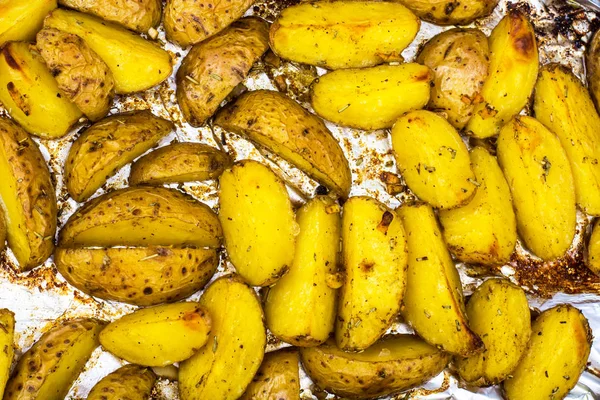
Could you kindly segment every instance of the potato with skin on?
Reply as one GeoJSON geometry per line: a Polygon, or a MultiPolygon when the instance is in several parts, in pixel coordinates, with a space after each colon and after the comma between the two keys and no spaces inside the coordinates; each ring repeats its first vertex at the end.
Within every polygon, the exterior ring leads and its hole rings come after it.
{"type": "Polygon", "coordinates": [[[192,357],[180,364],[178,379],[179,383],[179,395],[182,400],[219,399],[228,400],[235,400],[239,398],[251,382],[263,359],[266,345],[266,333],[262,308],[256,292],[251,288],[236,274],[229,274],[217,279],[205,290],[200,299],[200,304],[212,315],[212,330],[209,342],[192,357]]]}
{"type": "Polygon", "coordinates": [[[432,112],[424,110],[409,112],[401,117],[395,124],[391,133],[392,146],[399,171],[404,178],[409,188],[422,200],[430,204],[435,208],[450,209],[466,204],[473,198],[479,184],[476,180],[470,164],[469,154],[466,146],[452,125],[442,117],[432,112]]]}
{"type": "Polygon", "coordinates": [[[98,335],[106,324],[100,320],[82,318],[62,322],[43,334],[39,340],[26,352],[20,358],[5,389],[4,400],[63,400],[72,385],[84,368],[93,351],[99,346],[98,335]]]}
{"type": "Polygon", "coordinates": [[[332,198],[323,196],[316,196],[296,212],[299,229],[293,261],[288,272],[268,290],[264,305],[268,329],[280,340],[299,346],[314,346],[326,341],[334,329],[336,310],[337,289],[341,286],[338,270],[341,227],[340,208],[332,198]]]}
{"type": "Polygon", "coordinates": [[[395,66],[389,65],[376,66],[371,68],[351,69],[346,69],[330,72],[318,78],[311,88],[311,103],[315,112],[323,118],[339,125],[368,130],[391,128],[396,120],[406,112],[423,108],[429,100],[432,74],[428,67],[414,63],[408,63],[395,66]]]}
{"type": "Polygon", "coordinates": [[[151,393],[157,378],[151,369],[137,365],[131,364],[127,364],[107,375],[98,382],[91,390],[86,400],[105,400],[112,399],[116,400],[120,399],[127,400],[146,400],[150,399],[151,393]]]}
{"type": "Polygon", "coordinates": [[[398,0],[417,15],[417,16],[425,21],[433,23],[437,25],[467,25],[480,18],[490,15],[498,3],[498,0],[462,0],[461,2],[450,0],[398,0]]]}
{"type": "Polygon", "coordinates": [[[507,14],[492,31],[489,40],[490,51],[489,78],[485,81],[481,94],[484,100],[477,104],[465,129],[468,134],[477,138],[487,138],[498,134],[501,127],[520,112],[526,105],[532,93],[537,78],[539,62],[538,51],[534,29],[528,17],[517,10],[511,10],[507,14]]]}
{"type": "Polygon", "coordinates": [[[523,358],[511,375],[504,383],[503,388],[504,395],[507,400],[528,400],[563,399],[575,386],[580,376],[586,367],[593,337],[587,320],[580,310],[568,304],[562,304],[542,312],[533,323],[531,339],[523,358]]]}
{"type": "Polygon", "coordinates": [[[597,226],[600,226],[600,220],[596,220],[596,221],[593,225],[591,234],[589,240],[587,244],[587,249],[585,261],[588,268],[597,275],[600,275],[600,228],[597,226]]]}
{"type": "Polygon", "coordinates": [[[42,28],[44,17],[51,11],[57,7],[57,0],[0,0],[0,47],[10,41],[21,41],[28,42],[34,40],[37,32],[42,28]]]}
{"type": "Polygon", "coordinates": [[[338,142],[320,119],[307,111],[294,101],[281,93],[267,90],[258,90],[245,93],[217,114],[214,124],[225,130],[239,135],[275,153],[342,197],[347,197],[350,191],[352,179],[348,162],[338,142]]]}
{"type": "Polygon", "coordinates": [[[470,329],[464,303],[464,298],[459,274],[446,247],[432,208],[424,204],[406,204],[399,208],[398,213],[402,219],[407,236],[408,250],[408,264],[407,283],[402,312],[404,318],[425,341],[451,354],[466,357],[480,353],[483,349],[483,341],[470,329]]]}
{"type": "Polygon", "coordinates": [[[590,95],[595,105],[597,110],[600,109],[600,36],[598,29],[593,35],[588,47],[585,57],[586,76],[590,95]]]}
{"type": "Polygon", "coordinates": [[[0,309],[0,386],[0,393],[4,393],[5,387],[9,377],[14,355],[14,341],[15,317],[13,312],[7,309],[0,309]]]}
{"type": "Polygon", "coordinates": [[[47,139],[59,138],[65,135],[74,123],[78,121],[82,114],[75,104],[62,95],[57,83],[38,52],[30,44],[22,42],[9,42],[0,49],[0,101],[13,119],[31,134],[47,139]]]}
{"type": "Polygon", "coordinates": [[[565,152],[558,138],[535,118],[520,115],[512,120],[502,128],[497,143],[497,158],[511,190],[519,235],[527,247],[532,253],[546,261],[553,260],[565,254],[571,245],[576,231],[576,207],[575,189],[571,169],[565,152]]]}
{"type": "Polygon", "coordinates": [[[299,399],[300,393],[299,360],[298,349],[288,347],[275,351],[270,352],[266,354],[258,371],[249,386],[239,400],[286,400],[299,399]]]}
{"type": "Polygon", "coordinates": [[[481,92],[488,73],[490,52],[487,37],[479,29],[466,29],[454,28],[436,35],[428,41],[418,54],[416,61],[430,68],[433,72],[433,79],[429,101],[427,108],[445,114],[449,122],[459,130],[463,128],[471,117],[476,104],[481,98],[481,92]]]}

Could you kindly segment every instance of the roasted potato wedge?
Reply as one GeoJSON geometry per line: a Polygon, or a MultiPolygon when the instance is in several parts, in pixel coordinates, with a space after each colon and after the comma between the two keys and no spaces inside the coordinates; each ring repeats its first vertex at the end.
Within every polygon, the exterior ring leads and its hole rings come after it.
{"type": "Polygon", "coordinates": [[[337,70],[321,76],[312,87],[311,96],[312,106],[316,113],[325,119],[340,125],[367,130],[390,128],[398,118],[406,112],[423,108],[429,100],[432,75],[428,67],[413,62],[396,66],[386,65],[369,68],[337,70]]]}
{"type": "Polygon", "coordinates": [[[19,360],[8,383],[4,393],[4,400],[24,400],[28,399],[63,400],[67,394],[72,384],[81,372],[92,353],[99,344],[98,339],[99,332],[104,328],[105,323],[92,319],[77,319],[66,321],[54,327],[43,335],[19,360]]]}
{"type": "Polygon", "coordinates": [[[93,51],[97,53],[109,67],[114,77],[116,94],[124,94],[146,90],[164,81],[172,73],[171,56],[167,52],[155,44],[142,38],[136,34],[110,22],[106,22],[94,16],[64,9],[57,9],[48,15],[43,23],[45,27],[55,28],[81,37],[93,51]]]}
{"type": "Polygon", "coordinates": [[[541,313],[533,323],[531,339],[523,358],[511,375],[504,383],[504,393],[507,400],[524,400],[563,399],[576,384],[587,363],[591,348],[592,334],[585,316],[577,309],[570,305],[559,305],[541,313]]]}
{"type": "Polygon", "coordinates": [[[156,376],[151,369],[132,364],[128,364],[118,369],[101,379],[91,390],[86,400],[146,400],[150,399],[152,389],[156,381],[156,376]]]}
{"type": "Polygon", "coordinates": [[[590,270],[594,272],[596,275],[600,275],[600,224],[600,220],[596,220],[596,221],[593,225],[592,230],[587,247],[586,260],[586,264],[590,270]]]}
{"type": "Polygon", "coordinates": [[[498,0],[468,0],[461,2],[450,0],[398,0],[407,7],[423,20],[439,25],[467,25],[479,18],[490,15],[498,3],[498,0]]]}
{"type": "Polygon", "coordinates": [[[483,85],[488,76],[489,60],[489,52],[488,38],[480,31],[476,29],[464,29],[454,28],[436,35],[427,42],[418,55],[417,61],[433,70],[433,79],[429,101],[428,108],[444,114],[452,125],[459,130],[463,128],[471,117],[476,104],[480,99],[483,85]]]}
{"type": "Polygon", "coordinates": [[[110,116],[96,123],[84,131],[71,146],[65,165],[65,172],[66,186],[72,198],[79,202],[85,201],[91,196],[113,175],[121,168],[143,154],[174,129],[174,124],[170,121],[155,116],[148,109],[110,116]]]}
{"type": "Polygon", "coordinates": [[[7,118],[0,118],[0,169],[2,176],[0,183],[0,204],[6,223],[8,245],[14,254],[22,271],[26,271],[43,263],[53,253],[57,221],[57,206],[55,192],[47,165],[42,154],[36,144],[24,130],[7,118]]]}
{"type": "Polygon", "coordinates": [[[488,78],[484,83],[481,94],[484,99],[476,105],[473,114],[466,127],[467,133],[477,138],[486,138],[498,134],[500,128],[523,109],[532,93],[537,78],[539,61],[534,29],[527,16],[516,10],[511,10],[494,29],[489,37],[491,53],[488,78]]]}
{"type": "Polygon", "coordinates": [[[186,121],[193,126],[200,126],[205,124],[206,120],[214,114],[221,104],[238,84],[244,81],[253,65],[268,48],[268,24],[259,18],[247,17],[239,20],[219,34],[194,46],[185,57],[177,73],[177,101],[186,121]]]}
{"type": "Polygon", "coordinates": [[[468,263],[489,265],[494,264],[503,264],[508,262],[515,248],[517,236],[516,220],[509,187],[503,174],[494,156],[482,147],[474,147],[470,153],[471,164],[479,186],[473,199],[464,206],[450,210],[441,210],[438,215],[443,229],[443,234],[448,248],[458,260],[468,263]]]}
{"type": "Polygon", "coordinates": [[[6,224],[5,219],[3,213],[0,208],[0,252],[4,250],[6,246],[6,238],[7,234],[6,229],[6,224]]]}
{"type": "Polygon", "coordinates": [[[472,385],[484,386],[498,384],[508,377],[516,367],[526,350],[531,333],[531,320],[529,308],[526,296],[521,288],[504,279],[489,279],[479,286],[474,292],[466,306],[467,314],[471,328],[483,341],[485,348],[482,353],[466,358],[456,358],[455,363],[459,375],[467,382],[472,385]]]}
{"type": "Polygon", "coordinates": [[[600,118],[594,107],[588,91],[574,74],[565,67],[555,64],[548,64],[541,69],[535,90],[534,101],[534,109],[536,118],[558,136],[569,160],[574,180],[576,197],[578,206],[586,213],[596,216],[600,215],[600,118]]]}
{"type": "Polygon", "coordinates": [[[64,247],[73,247],[74,245],[110,247],[117,246],[191,246],[215,248],[221,246],[222,232],[218,218],[208,206],[174,189],[141,186],[113,191],[90,201],[69,218],[59,235],[59,243],[64,247]]]}
{"type": "Polygon", "coordinates": [[[567,156],[558,138],[533,117],[519,116],[512,120],[501,129],[497,144],[497,152],[498,160],[511,190],[516,215],[518,232],[527,247],[536,255],[544,260],[552,260],[563,255],[572,243],[576,228],[576,204],[574,182],[567,156]]]}
{"type": "Polygon", "coordinates": [[[44,17],[51,11],[57,7],[57,0],[9,0],[0,2],[0,47],[10,41],[21,41],[28,42],[34,40],[37,32],[42,28],[44,17]]]}
{"type": "Polygon", "coordinates": [[[34,48],[27,43],[21,42],[9,42],[0,49],[0,101],[13,119],[31,134],[49,139],[61,137],[67,133],[69,129],[82,115],[81,111],[72,102],[62,95],[57,83],[41,57],[34,48]]]}
{"type": "Polygon", "coordinates": [[[204,291],[199,303],[205,307],[212,317],[212,328],[210,341],[191,358],[180,364],[179,373],[179,393],[182,400],[220,399],[227,400],[236,400],[241,396],[258,370],[263,359],[266,343],[266,332],[261,304],[254,290],[245,284],[238,275],[230,274],[217,279],[204,291]]]}
{"type": "Polygon", "coordinates": [[[597,110],[600,109],[600,34],[598,29],[593,35],[585,56],[585,60],[586,74],[589,92],[597,110]]]}
{"type": "Polygon", "coordinates": [[[229,0],[224,2],[219,0],[207,0],[200,2],[193,0],[167,0],[164,12],[164,25],[167,39],[184,47],[201,42],[221,31],[242,16],[256,0],[229,0]]]}
{"type": "Polygon", "coordinates": [[[451,209],[465,204],[471,200],[475,194],[478,185],[471,167],[468,150],[461,138],[452,125],[442,117],[430,111],[420,110],[408,113],[401,117],[395,124],[391,133],[392,145],[398,168],[410,189],[421,199],[436,208],[445,209],[451,209]]]}
{"type": "Polygon", "coordinates": [[[319,387],[342,397],[352,399],[371,399],[385,396],[418,386],[440,373],[446,366],[450,360],[450,356],[413,335],[393,335],[379,341],[361,353],[347,353],[338,349],[332,339],[319,347],[309,347],[300,349],[301,360],[306,372],[319,387]]]}
{"type": "Polygon", "coordinates": [[[268,329],[280,340],[299,346],[313,346],[324,342],[333,331],[336,312],[337,289],[342,283],[338,277],[340,230],[340,208],[330,197],[318,196],[311,200],[296,213],[299,229],[293,261],[288,272],[268,290],[264,306],[268,329]]]}
{"type": "Polygon", "coordinates": [[[391,61],[402,61],[400,53],[412,42],[420,28],[420,20],[402,4],[391,2],[353,1],[330,1],[326,2],[306,2],[286,8],[272,26],[270,32],[270,46],[277,55],[285,59],[331,69],[368,67],[391,61]]]}
{"type": "Polygon", "coordinates": [[[3,349],[0,352],[0,393],[4,393],[5,388],[9,377],[15,351],[14,350],[14,340],[15,318],[14,313],[7,309],[0,309],[0,349],[3,349]]]}
{"type": "Polygon", "coordinates": [[[279,92],[264,90],[258,90],[245,93],[235,102],[218,113],[214,123],[224,129],[242,136],[274,152],[341,196],[346,198],[349,194],[352,180],[348,162],[340,146],[322,121],[317,117],[307,111],[294,101],[279,92]]]}
{"type": "Polygon", "coordinates": [[[59,272],[71,285],[88,294],[102,299],[118,301],[141,306],[155,305],[160,303],[177,301],[187,297],[203,288],[213,275],[219,263],[219,258],[215,249],[152,247],[126,248],[58,248],[54,255],[54,262],[59,272]]]}
{"type": "Polygon", "coordinates": [[[255,376],[243,395],[239,400],[286,400],[299,399],[300,393],[299,362],[299,355],[297,350],[292,348],[285,348],[280,350],[265,354],[264,360],[255,376]]]}
{"type": "Polygon", "coordinates": [[[407,233],[408,253],[408,274],[406,291],[404,297],[403,317],[425,341],[455,355],[466,357],[479,353],[484,349],[481,339],[469,328],[465,307],[460,276],[446,248],[433,211],[430,206],[422,204],[405,204],[398,210],[407,233]]]}

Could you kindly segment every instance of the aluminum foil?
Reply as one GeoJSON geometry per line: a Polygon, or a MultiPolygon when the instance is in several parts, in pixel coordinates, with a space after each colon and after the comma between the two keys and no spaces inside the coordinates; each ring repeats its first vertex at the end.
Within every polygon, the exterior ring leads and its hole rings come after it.
{"type": "MultiPolygon", "coordinates": [[[[583,244],[589,232],[589,218],[579,214],[577,235],[566,257],[551,263],[544,263],[529,254],[519,244],[510,264],[488,270],[476,266],[458,265],[466,294],[470,294],[474,288],[490,275],[504,275],[527,291],[531,306],[537,310],[544,310],[560,303],[571,303],[585,313],[596,337],[594,341],[587,369],[568,398],[585,400],[600,399],[600,280],[583,266],[583,244]]],[[[51,259],[42,266],[27,273],[17,273],[16,262],[9,249],[0,255],[0,308],[10,308],[16,315],[16,349],[17,358],[57,321],[84,316],[113,320],[134,310],[134,306],[92,298],[68,285],[56,270],[51,259]]],[[[285,180],[294,203],[300,204],[315,194],[318,184],[276,156],[254,146],[237,136],[213,127],[192,128],[184,122],[175,100],[174,73],[166,82],[146,92],[117,98],[111,113],[150,108],[155,114],[172,120],[177,126],[177,131],[161,141],[159,147],[175,141],[201,142],[224,149],[237,159],[252,158],[269,165],[285,180]]],[[[542,63],[557,62],[570,66],[579,77],[585,78],[583,55],[591,33],[600,26],[600,20],[596,14],[571,3],[545,3],[535,0],[517,3],[501,0],[493,15],[472,25],[488,35],[509,8],[518,8],[530,15],[536,29],[542,63]]],[[[353,174],[352,195],[371,195],[391,207],[396,207],[412,196],[397,173],[387,131],[367,132],[341,128],[328,123],[328,127],[339,141],[349,161],[353,174]]],[[[241,90],[267,89],[283,91],[309,109],[307,96],[310,82],[326,71],[281,60],[268,53],[253,69],[241,90]]],[[[59,201],[59,229],[80,205],[70,199],[63,184],[63,166],[70,146],[87,122],[83,121],[61,140],[36,140],[50,166],[59,201]]],[[[420,388],[398,395],[393,399],[502,399],[498,387],[472,388],[462,386],[447,369],[420,388]]],[[[83,399],[98,380],[125,363],[98,347],[68,394],[67,399],[83,399]]],[[[217,188],[215,182],[173,185],[215,208],[217,204],[217,188]]],[[[280,11],[299,0],[260,0],[248,13],[273,21],[280,11]]],[[[156,385],[152,399],[178,400],[176,381],[172,380],[174,370],[168,368],[157,372],[163,376],[156,385]]],[[[402,53],[406,61],[411,61],[422,44],[445,28],[423,23],[417,39],[402,53]]],[[[107,182],[95,195],[126,186],[130,167],[125,167],[107,182]]],[[[321,391],[302,373],[302,399],[336,398],[321,391]]],[[[158,40],[173,56],[176,70],[186,51],[167,42],[161,27],[158,40]]],[[[233,269],[223,252],[220,266],[215,278],[233,269]]],[[[410,328],[398,321],[389,332],[410,332],[410,328]]],[[[269,337],[268,351],[284,346],[273,337],[269,337]]],[[[191,301],[200,297],[200,292],[190,296],[191,301]]]]}

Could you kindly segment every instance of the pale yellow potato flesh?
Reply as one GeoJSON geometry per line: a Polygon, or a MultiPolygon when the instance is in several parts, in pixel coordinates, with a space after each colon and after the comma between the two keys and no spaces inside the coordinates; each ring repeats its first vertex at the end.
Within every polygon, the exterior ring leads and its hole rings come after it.
{"type": "Polygon", "coordinates": [[[15,351],[15,341],[14,337],[15,321],[15,316],[13,312],[7,309],[0,309],[0,387],[0,393],[4,393],[7,382],[9,378],[15,351]]]}
{"type": "Polygon", "coordinates": [[[0,0],[0,47],[10,41],[24,41],[26,42],[33,41],[37,32],[42,28],[44,17],[51,11],[57,7],[57,0],[0,0]]]}
{"type": "Polygon", "coordinates": [[[104,377],[92,388],[86,400],[146,400],[150,399],[152,389],[157,379],[155,374],[151,369],[136,365],[131,364],[127,364],[104,377]]]}
{"type": "Polygon", "coordinates": [[[299,399],[300,393],[299,360],[298,350],[290,347],[265,354],[262,364],[252,381],[242,396],[239,400],[266,400],[299,399]]]}

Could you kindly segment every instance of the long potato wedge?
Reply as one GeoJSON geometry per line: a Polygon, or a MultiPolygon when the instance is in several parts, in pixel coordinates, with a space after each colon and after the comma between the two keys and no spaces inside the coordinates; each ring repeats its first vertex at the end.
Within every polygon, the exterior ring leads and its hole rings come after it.
{"type": "Polygon", "coordinates": [[[57,7],[57,0],[11,0],[0,3],[0,47],[10,41],[21,41],[28,42],[34,40],[37,32],[42,28],[44,17],[51,11],[57,7]]]}
{"type": "Polygon", "coordinates": [[[299,356],[297,349],[291,348],[286,348],[272,352],[266,354],[260,368],[245,392],[239,400],[265,400],[298,399],[300,395],[299,356]]]}
{"type": "Polygon", "coordinates": [[[15,351],[14,344],[15,317],[13,312],[7,309],[0,309],[0,368],[0,393],[4,393],[7,382],[8,381],[15,351]]]}
{"type": "Polygon", "coordinates": [[[6,247],[6,243],[7,231],[5,219],[4,214],[3,212],[0,212],[0,252],[4,250],[6,247]]]}
{"type": "Polygon", "coordinates": [[[146,400],[150,399],[152,389],[157,379],[155,374],[151,369],[132,364],[128,364],[114,371],[103,378],[92,388],[86,400],[146,400]]]}

